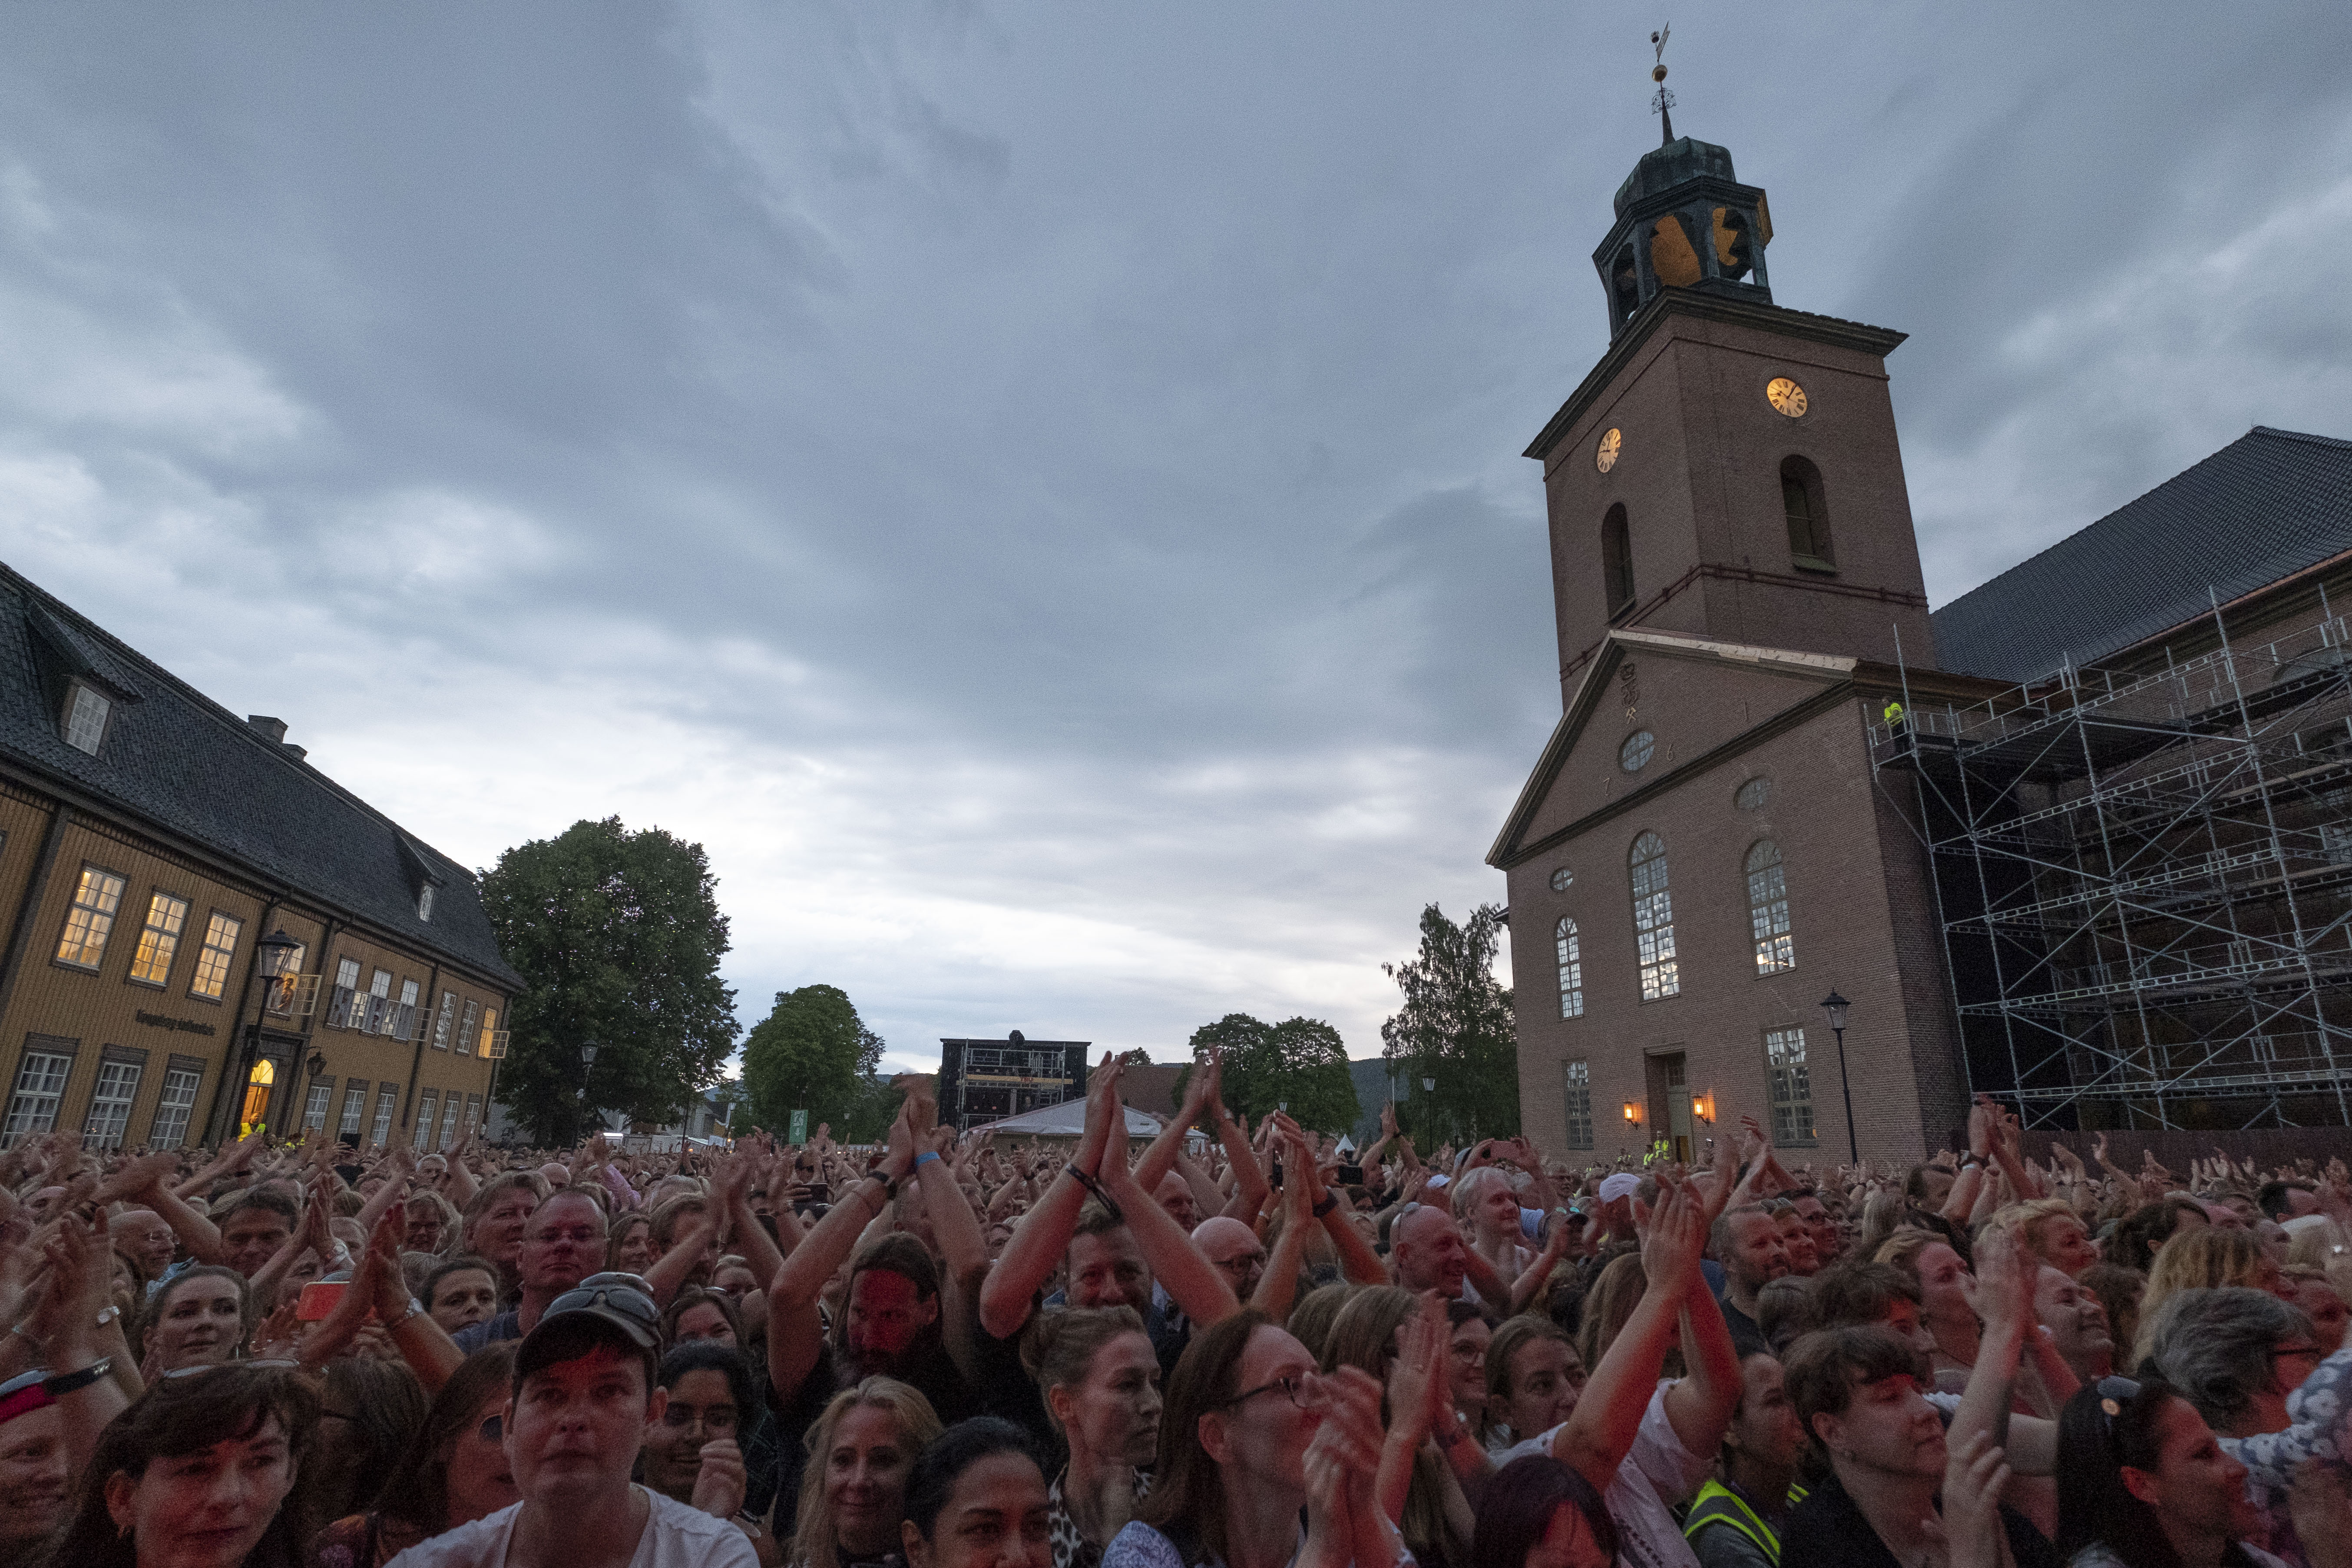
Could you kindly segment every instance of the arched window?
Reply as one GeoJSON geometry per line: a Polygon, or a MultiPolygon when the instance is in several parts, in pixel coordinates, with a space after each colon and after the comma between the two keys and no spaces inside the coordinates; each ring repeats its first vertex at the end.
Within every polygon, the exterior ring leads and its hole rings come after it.
{"type": "Polygon", "coordinates": [[[1561,1018],[1580,1018],[1583,1009],[1580,976],[1580,952],[1578,930],[1573,919],[1563,917],[1557,922],[1556,934],[1561,1018]]]}
{"type": "Polygon", "coordinates": [[[1631,556],[1629,520],[1622,503],[1612,505],[1603,520],[1601,546],[1604,586],[1608,615],[1612,618],[1631,607],[1634,595],[1634,581],[1631,556]]]}
{"type": "Polygon", "coordinates": [[[1634,841],[1630,857],[1633,923],[1637,941],[1642,996],[1645,1003],[1678,994],[1679,985],[1665,847],[1657,834],[1644,831],[1634,841]]]}
{"type": "Polygon", "coordinates": [[[1794,564],[1817,570],[1834,570],[1833,559],[1820,474],[1814,465],[1803,458],[1791,455],[1780,465],[1780,479],[1790,551],[1794,564]]]}
{"type": "Polygon", "coordinates": [[[1775,842],[1760,839],[1749,851],[1745,864],[1757,973],[1762,976],[1794,969],[1795,963],[1782,857],[1775,842]]]}

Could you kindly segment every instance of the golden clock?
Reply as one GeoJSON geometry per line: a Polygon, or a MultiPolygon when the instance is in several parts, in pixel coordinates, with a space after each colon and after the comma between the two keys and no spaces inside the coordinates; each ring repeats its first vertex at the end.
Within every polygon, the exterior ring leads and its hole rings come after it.
{"type": "Polygon", "coordinates": [[[1608,473],[1617,461],[1622,444],[1622,431],[1612,426],[1600,439],[1595,457],[1596,468],[1601,473],[1608,473]]]}
{"type": "Polygon", "coordinates": [[[1808,399],[1803,388],[1793,380],[1786,377],[1776,377],[1767,384],[1766,396],[1771,406],[1782,415],[1792,418],[1803,416],[1808,410],[1808,399]]]}

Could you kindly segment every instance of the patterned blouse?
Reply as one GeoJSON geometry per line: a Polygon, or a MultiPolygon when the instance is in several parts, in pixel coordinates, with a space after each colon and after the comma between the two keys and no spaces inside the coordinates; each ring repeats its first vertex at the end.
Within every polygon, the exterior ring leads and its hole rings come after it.
{"type": "MultiPolygon", "coordinates": [[[[1049,1533],[1055,1568],[1100,1568],[1105,1548],[1087,1541],[1066,1506],[1064,1486],[1067,1474],[1066,1466],[1055,1479],[1049,1489],[1049,1533]]],[[[1139,1504],[1150,1490],[1152,1477],[1149,1470],[1134,1469],[1134,1500],[1139,1504]]]]}
{"type": "Polygon", "coordinates": [[[2263,1510],[2263,1527],[2250,1541],[2296,1568],[2305,1568],[2308,1557],[2289,1517],[2288,1499],[2294,1469],[2307,1461],[2322,1461],[2342,1477],[2352,1459],[2352,1347],[2330,1354],[2288,1398],[2286,1407],[2291,1425],[2281,1431],[2241,1438],[2221,1437],[2220,1447],[2248,1468],[2247,1494],[2263,1510]]]}

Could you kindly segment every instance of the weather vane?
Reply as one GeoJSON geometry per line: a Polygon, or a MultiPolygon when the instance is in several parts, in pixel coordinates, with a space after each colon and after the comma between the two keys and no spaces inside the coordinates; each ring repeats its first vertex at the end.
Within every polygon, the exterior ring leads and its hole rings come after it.
{"type": "Polygon", "coordinates": [[[1668,71],[1663,61],[1663,55],[1671,32],[1670,22],[1651,36],[1656,60],[1652,75],[1654,81],[1659,84],[1652,100],[1653,110],[1661,116],[1663,124],[1663,144],[1670,144],[1674,140],[1670,111],[1675,100],[1673,92],[1664,86],[1668,71]]]}

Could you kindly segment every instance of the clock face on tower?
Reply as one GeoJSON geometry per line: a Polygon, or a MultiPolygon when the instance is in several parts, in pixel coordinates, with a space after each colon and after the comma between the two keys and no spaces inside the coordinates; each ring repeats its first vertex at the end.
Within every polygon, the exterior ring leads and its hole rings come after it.
{"type": "Polygon", "coordinates": [[[1605,474],[1612,469],[1618,458],[1622,442],[1622,432],[1613,426],[1605,432],[1600,440],[1596,452],[1596,468],[1605,474]]]}
{"type": "Polygon", "coordinates": [[[1772,407],[1784,416],[1794,418],[1806,414],[1809,405],[1806,394],[1800,384],[1788,377],[1776,377],[1767,384],[1766,396],[1772,407]]]}

